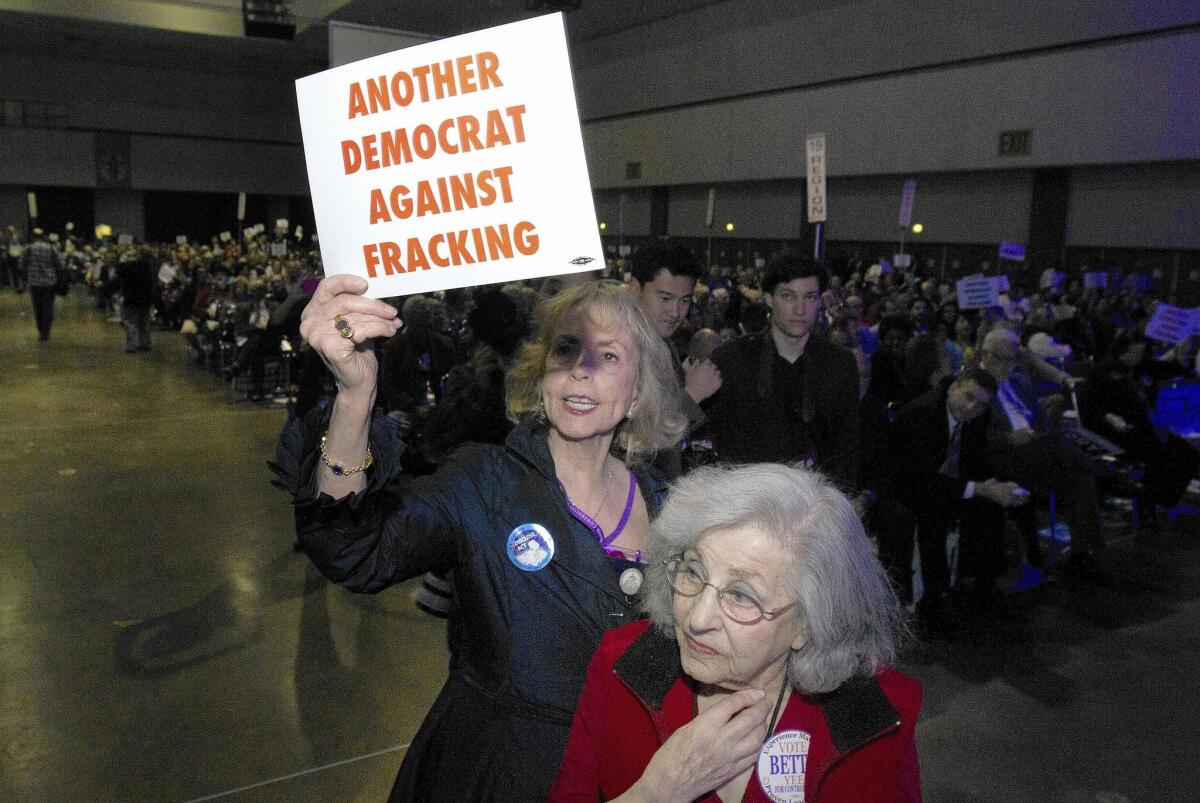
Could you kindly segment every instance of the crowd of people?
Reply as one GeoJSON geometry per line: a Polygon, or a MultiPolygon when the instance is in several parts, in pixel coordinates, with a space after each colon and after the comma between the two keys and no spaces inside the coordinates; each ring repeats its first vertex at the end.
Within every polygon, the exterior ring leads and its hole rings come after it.
{"type": "Polygon", "coordinates": [[[1198,373],[1195,339],[1173,345],[1149,340],[1143,332],[1159,300],[1118,277],[1102,288],[1049,271],[983,309],[960,309],[954,283],[882,264],[827,267],[786,248],[762,264],[706,267],[684,243],[653,240],[597,275],[585,274],[391,299],[367,299],[365,280],[343,274],[322,279],[319,254],[276,236],[198,245],[83,244],[67,236],[24,244],[9,232],[4,275],[10,286],[75,279],[126,323],[128,352],[149,348],[149,324],[183,333],[194,361],[263,395],[266,364],[290,359],[293,403],[274,466],[277,484],[296,498],[298,547],[334,582],[367,593],[425,574],[420,607],[449,619],[450,677],[404,758],[393,799],[730,799],[784,799],[920,799],[914,732],[920,686],[890,667],[910,626],[924,639],[947,639],[1004,614],[1014,575],[1104,586],[1120,581],[1106,557],[1101,504],[1110,496],[1131,500],[1144,524],[1194,491],[1200,452],[1155,416],[1157,388],[1198,373]],[[1068,559],[1046,550],[1046,517],[1060,517],[1071,537],[1068,559]]]}

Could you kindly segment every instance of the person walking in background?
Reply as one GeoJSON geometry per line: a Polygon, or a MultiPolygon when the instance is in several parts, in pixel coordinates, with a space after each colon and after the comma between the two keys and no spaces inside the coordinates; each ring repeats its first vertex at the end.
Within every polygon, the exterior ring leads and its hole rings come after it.
{"type": "Polygon", "coordinates": [[[154,291],[155,274],[152,255],[148,249],[142,248],[133,258],[124,260],[117,265],[117,277],[122,296],[122,321],[126,336],[125,353],[129,354],[141,351],[149,351],[151,347],[150,322],[154,291]]]}
{"type": "Polygon", "coordinates": [[[44,232],[41,228],[35,228],[32,233],[33,241],[23,252],[21,258],[21,269],[27,278],[34,310],[35,319],[40,342],[49,341],[54,313],[55,288],[59,274],[64,269],[60,253],[46,240],[44,232]]]}

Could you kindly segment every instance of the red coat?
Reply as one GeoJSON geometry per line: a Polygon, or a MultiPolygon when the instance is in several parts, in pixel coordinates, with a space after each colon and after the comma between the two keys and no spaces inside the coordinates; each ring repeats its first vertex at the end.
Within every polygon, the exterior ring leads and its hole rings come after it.
{"type": "MultiPolygon", "coordinates": [[[[550,801],[609,801],[626,792],[638,779],[654,754],[674,731],[693,719],[696,696],[681,670],[677,643],[641,621],[607,632],[593,657],[575,715],[563,763],[550,794],[550,801]]],[[[815,696],[792,693],[773,735],[800,730],[790,744],[808,742],[806,759],[783,755],[772,765],[770,756],[763,759],[764,766],[803,770],[804,802],[836,801],[913,803],[921,800],[919,766],[913,733],[922,699],[920,683],[896,671],[885,668],[874,677],[851,680],[831,694],[815,696]]],[[[769,803],[756,767],[742,800],[769,803]]],[[[797,775],[775,777],[775,783],[798,782],[797,775]]],[[[720,799],[711,793],[702,800],[714,803],[720,799]]]]}

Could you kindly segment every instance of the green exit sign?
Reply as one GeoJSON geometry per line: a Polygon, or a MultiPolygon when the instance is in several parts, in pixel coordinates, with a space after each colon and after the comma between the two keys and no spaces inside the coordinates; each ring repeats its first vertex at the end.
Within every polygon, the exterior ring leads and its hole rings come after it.
{"type": "Polygon", "coordinates": [[[999,136],[999,156],[1021,156],[1030,155],[1032,151],[1032,130],[1013,130],[1001,132],[999,136]]]}

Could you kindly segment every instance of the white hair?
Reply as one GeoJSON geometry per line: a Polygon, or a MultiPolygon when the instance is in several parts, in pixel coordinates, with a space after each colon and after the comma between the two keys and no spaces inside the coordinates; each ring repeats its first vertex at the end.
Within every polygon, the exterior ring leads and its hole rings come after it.
{"type": "Polygon", "coordinates": [[[806,693],[830,692],[855,675],[870,675],[893,661],[904,618],[902,609],[851,504],[833,484],[818,472],[775,464],[702,467],[679,480],[652,528],[644,607],[659,630],[674,637],[672,594],[664,562],[690,548],[711,531],[754,526],[769,534],[791,558],[786,574],[784,593],[794,603],[808,641],[789,657],[789,680],[796,689],[806,693]]]}

